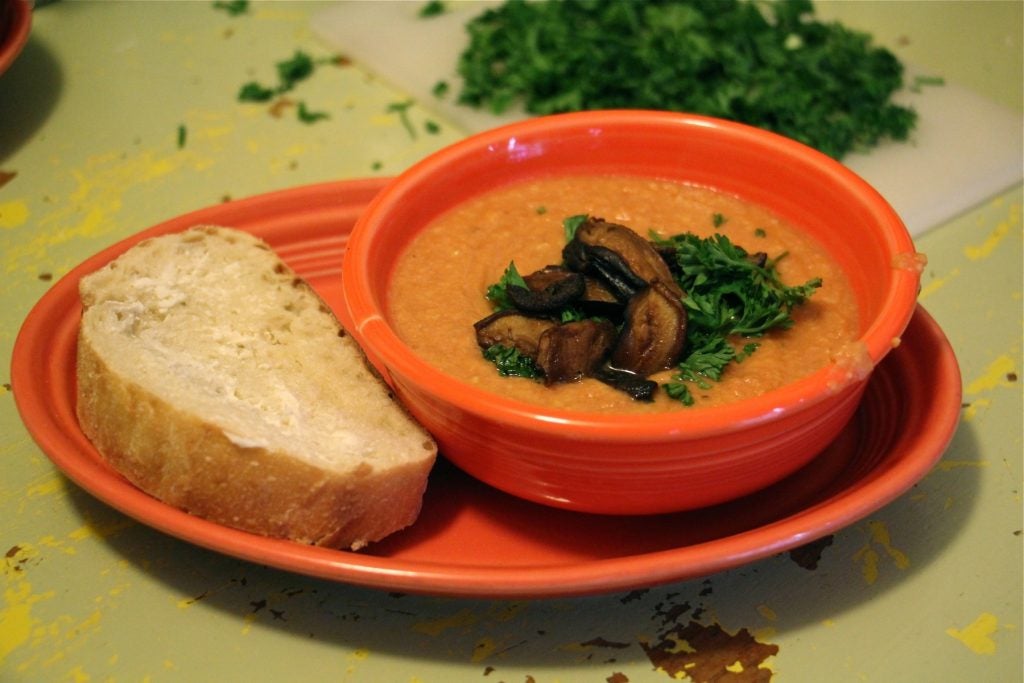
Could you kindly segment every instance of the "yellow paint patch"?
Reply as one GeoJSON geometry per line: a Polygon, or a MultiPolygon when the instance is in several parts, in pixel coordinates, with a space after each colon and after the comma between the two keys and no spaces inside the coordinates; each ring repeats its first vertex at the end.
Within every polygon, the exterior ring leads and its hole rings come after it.
{"type": "Polygon", "coordinates": [[[876,582],[880,574],[880,563],[882,556],[874,547],[879,547],[890,558],[897,569],[903,570],[908,569],[911,563],[907,555],[893,546],[887,525],[880,521],[871,521],[867,523],[869,534],[869,542],[856,552],[853,559],[861,564],[862,575],[866,583],[870,585],[876,582]]]}
{"type": "Polygon", "coordinates": [[[1001,387],[1014,386],[1008,378],[1009,374],[1016,373],[1015,361],[1008,355],[1001,355],[992,361],[981,376],[969,383],[965,389],[966,395],[975,394],[1001,387]]]}
{"type": "Polygon", "coordinates": [[[1010,226],[1008,222],[1002,222],[992,231],[980,245],[974,246],[969,245],[964,248],[964,253],[970,260],[974,261],[982,259],[988,256],[1008,234],[1010,226]]]}
{"type": "Polygon", "coordinates": [[[4,253],[3,271],[9,273],[22,269],[35,268],[39,262],[46,259],[50,248],[78,239],[89,239],[102,236],[118,228],[114,217],[121,210],[124,197],[133,189],[164,177],[182,168],[200,166],[206,159],[189,150],[162,154],[152,150],[144,150],[135,156],[127,156],[118,152],[111,152],[90,157],[81,168],[72,169],[70,174],[76,185],[65,202],[55,205],[54,209],[38,220],[39,231],[31,240],[15,245],[4,253]]]}
{"type": "Polygon", "coordinates": [[[974,467],[979,468],[987,467],[990,464],[986,461],[978,460],[946,460],[944,459],[935,465],[935,469],[941,471],[949,471],[954,469],[974,467]]]}
{"type": "Polygon", "coordinates": [[[58,476],[52,476],[41,482],[30,486],[26,490],[26,497],[31,498],[45,496],[65,491],[64,480],[58,476]]]}
{"type": "Polygon", "coordinates": [[[81,665],[80,665],[71,669],[68,673],[67,678],[76,683],[87,683],[92,680],[91,676],[82,669],[81,665]]]}
{"type": "Polygon", "coordinates": [[[490,657],[497,650],[497,644],[492,638],[484,637],[475,644],[471,658],[471,662],[478,663],[490,657]]]}
{"type": "Polygon", "coordinates": [[[875,543],[883,547],[894,563],[900,570],[907,569],[910,565],[910,560],[903,552],[898,550],[892,546],[890,535],[887,525],[883,522],[879,521],[873,521],[868,523],[872,538],[875,543]]]}
{"type": "Polygon", "coordinates": [[[19,227],[25,223],[29,216],[29,210],[27,204],[22,200],[14,200],[3,203],[0,203],[0,228],[9,229],[19,227]]]}
{"type": "Polygon", "coordinates": [[[31,584],[27,581],[24,568],[28,562],[39,555],[38,550],[29,544],[19,544],[7,551],[3,567],[5,580],[3,595],[3,604],[0,608],[0,670],[7,656],[28,642],[39,629],[40,620],[32,615],[33,606],[41,601],[51,599],[54,595],[53,591],[38,594],[33,592],[31,584]]]}
{"type": "Polygon", "coordinates": [[[991,637],[997,630],[999,626],[998,620],[995,615],[986,612],[981,614],[970,624],[963,629],[950,628],[946,630],[947,634],[961,642],[973,652],[977,654],[990,655],[996,653],[996,643],[991,637]]]}
{"type": "Polygon", "coordinates": [[[988,408],[991,404],[991,400],[982,398],[981,398],[970,401],[972,402],[964,409],[962,416],[965,422],[972,422],[977,416],[979,410],[988,408]]]}
{"type": "Polygon", "coordinates": [[[115,534],[125,529],[135,526],[136,522],[132,519],[128,518],[122,518],[103,525],[90,522],[80,527],[69,534],[72,539],[78,541],[93,538],[106,538],[115,534]]]}
{"type": "Polygon", "coordinates": [[[928,282],[927,284],[923,285],[919,293],[919,300],[923,300],[941,289],[951,281],[956,279],[961,273],[960,268],[954,268],[950,273],[943,277],[937,277],[928,282]]]}
{"type": "Polygon", "coordinates": [[[1010,206],[1010,213],[1008,219],[1001,222],[989,233],[980,245],[969,245],[964,248],[964,254],[972,261],[980,260],[990,255],[1009,233],[1012,226],[1021,225],[1021,205],[1014,204],[1010,206]]]}
{"type": "Polygon", "coordinates": [[[527,607],[528,603],[524,602],[512,602],[508,603],[498,603],[491,608],[488,615],[499,622],[508,622],[515,618],[527,607]]]}
{"type": "Polygon", "coordinates": [[[418,632],[433,636],[437,636],[451,628],[470,626],[478,621],[478,617],[469,609],[464,609],[450,616],[414,624],[413,629],[418,632]]]}

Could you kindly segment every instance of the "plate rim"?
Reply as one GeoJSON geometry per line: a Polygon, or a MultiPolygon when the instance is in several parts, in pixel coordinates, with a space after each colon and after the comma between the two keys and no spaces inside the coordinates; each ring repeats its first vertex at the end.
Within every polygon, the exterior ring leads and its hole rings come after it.
{"type": "MultiPolygon", "coordinates": [[[[289,205],[315,207],[320,202],[357,211],[389,178],[363,178],[305,185],[214,205],[178,216],[129,236],[88,257],[59,280],[34,305],[19,330],[12,353],[11,382],[19,414],[34,441],[57,468],[91,495],[139,522],[174,537],[235,558],[309,576],[375,589],[444,596],[504,598],[562,597],[613,592],[705,576],[789,550],[841,529],[890,503],[928,473],[945,451],[959,423],[961,381],[953,349],[936,322],[919,303],[911,321],[909,345],[928,343],[939,351],[931,361],[947,391],[918,392],[929,400],[929,413],[944,418],[931,424],[918,445],[890,464],[884,477],[861,477],[825,500],[745,531],[689,545],[623,556],[534,566],[454,565],[314,547],[232,529],[189,514],[152,498],[86,454],[65,448],[72,444],[92,448],[82,432],[48,434],[40,417],[50,415],[40,384],[33,379],[33,343],[44,330],[56,340],[55,325],[77,329],[78,321],[51,317],[72,297],[76,303],[78,279],[143,239],[205,222],[219,222],[215,217],[228,213],[269,221],[289,205]]],[[[260,234],[260,227],[243,225],[234,226],[260,234]]],[[[55,377],[45,379],[68,382],[74,378],[55,377]]],[[[902,354],[889,362],[904,362],[902,354]]]]}
{"type": "Polygon", "coordinates": [[[9,22],[4,33],[0,37],[0,74],[4,73],[10,66],[21,52],[28,40],[32,21],[32,8],[29,0],[10,0],[1,10],[8,12],[9,22]]]}

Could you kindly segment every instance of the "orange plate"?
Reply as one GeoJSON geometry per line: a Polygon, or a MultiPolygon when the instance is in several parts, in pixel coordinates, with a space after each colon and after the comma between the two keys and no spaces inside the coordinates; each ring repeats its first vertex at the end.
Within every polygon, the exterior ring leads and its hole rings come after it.
{"type": "Polygon", "coordinates": [[[19,54],[27,41],[30,30],[32,15],[32,8],[28,0],[0,0],[0,75],[6,70],[19,54]]]}
{"type": "Polygon", "coordinates": [[[348,234],[361,210],[386,181],[371,179],[308,186],[210,207],[153,227],[90,258],[54,285],[28,316],[16,340],[12,363],[13,394],[26,425],[39,446],[66,475],[99,499],[150,526],[189,542],[243,559],[317,577],[388,590],[444,595],[504,597],[567,596],[636,588],[702,576],[776,554],[834,532],[892,501],[927,473],[952,439],[960,411],[960,374],[950,345],[932,318],[919,307],[900,345],[875,371],[859,410],[839,438],[807,467],[765,491],[714,508],[654,517],[610,517],[558,510],[517,499],[485,486],[440,460],[431,477],[419,522],[362,552],[330,550],[256,536],[205,521],[164,504],[137,489],[106,465],[80,430],[75,417],[75,340],[81,311],[77,290],[79,277],[103,265],[144,237],[180,230],[203,222],[243,228],[267,240],[335,309],[342,321],[339,266],[348,234]]]}

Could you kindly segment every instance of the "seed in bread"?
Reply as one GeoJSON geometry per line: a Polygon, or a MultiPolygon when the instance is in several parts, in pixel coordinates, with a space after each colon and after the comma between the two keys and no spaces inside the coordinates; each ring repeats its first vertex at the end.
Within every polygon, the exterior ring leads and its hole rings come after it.
{"type": "Polygon", "coordinates": [[[245,232],[222,227],[204,226],[143,241],[79,283],[83,309],[77,356],[78,417],[83,430],[106,461],[140,489],[169,504],[221,524],[272,537],[325,546],[359,548],[411,524],[418,516],[428,475],[436,455],[436,444],[393,398],[389,390],[319,296],[262,241],[245,232]]]}

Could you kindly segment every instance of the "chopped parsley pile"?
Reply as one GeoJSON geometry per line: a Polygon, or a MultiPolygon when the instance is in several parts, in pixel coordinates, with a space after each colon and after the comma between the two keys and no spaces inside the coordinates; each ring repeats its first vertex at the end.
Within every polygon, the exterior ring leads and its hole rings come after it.
{"type": "Polygon", "coordinates": [[[698,113],[746,123],[792,137],[835,158],[873,147],[884,139],[906,140],[917,121],[915,111],[891,102],[891,96],[903,86],[903,66],[890,51],[872,44],[870,35],[816,19],[810,0],[753,1],[749,0],[649,0],[645,2],[588,0],[508,0],[467,23],[469,44],[460,57],[457,70],[464,80],[459,103],[500,113],[519,103],[527,112],[539,115],[592,109],[643,108],[698,113]]]}

